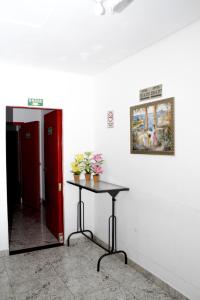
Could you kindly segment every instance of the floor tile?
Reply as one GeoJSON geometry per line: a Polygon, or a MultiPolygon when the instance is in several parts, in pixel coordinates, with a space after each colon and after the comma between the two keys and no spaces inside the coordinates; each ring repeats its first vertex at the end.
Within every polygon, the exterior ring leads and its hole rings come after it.
{"type": "Polygon", "coordinates": [[[40,278],[51,277],[56,275],[54,270],[48,259],[46,257],[45,259],[39,258],[29,255],[20,254],[20,255],[11,256],[10,259],[6,259],[5,263],[8,275],[10,280],[13,285],[17,285],[22,282],[24,282],[27,278],[31,279],[40,278]]]}
{"type": "Polygon", "coordinates": [[[72,300],[75,298],[74,297],[61,280],[57,277],[51,277],[51,278],[35,279],[30,281],[26,281],[22,282],[16,286],[14,286],[14,291],[16,296],[16,300],[35,299],[39,300],[40,299],[61,299],[72,300]]]}
{"type": "Polygon", "coordinates": [[[11,256],[0,259],[0,300],[5,300],[9,299],[16,300],[32,299],[43,300],[66,300],[135,300],[173,300],[168,294],[149,280],[148,280],[140,273],[133,268],[127,265],[115,255],[105,257],[101,262],[101,267],[100,272],[96,271],[97,258],[105,252],[87,240],[83,239],[81,240],[72,241],[71,247],[64,246],[11,256]]]}
{"type": "Polygon", "coordinates": [[[0,261],[0,279],[4,278],[5,276],[6,275],[7,275],[5,264],[5,262],[3,258],[1,258],[0,261]]]}
{"type": "Polygon", "coordinates": [[[1,282],[0,293],[0,299],[3,300],[15,300],[15,298],[13,290],[11,285],[8,279],[8,278],[4,279],[0,281],[1,282]]]}
{"type": "Polygon", "coordinates": [[[11,299],[15,299],[14,296],[13,290],[7,273],[6,268],[2,259],[0,261],[0,299],[3,300],[11,299]]]}
{"type": "Polygon", "coordinates": [[[132,281],[128,280],[124,282],[123,283],[123,287],[125,288],[134,295],[137,299],[142,300],[171,300],[172,298],[164,291],[149,280],[144,277],[144,276],[140,274],[140,276],[138,276],[132,281]]]}
{"type": "Polygon", "coordinates": [[[133,299],[137,300],[132,294],[125,289],[117,285],[118,286],[113,286],[103,290],[97,291],[85,296],[79,298],[79,300],[135,300],[133,299]]]}
{"type": "Polygon", "coordinates": [[[76,276],[75,275],[71,276],[68,277],[67,282],[65,279],[64,281],[66,285],[75,296],[85,296],[92,293],[94,291],[99,291],[116,285],[116,283],[112,278],[105,274],[101,272],[97,273],[94,269],[92,273],[92,270],[90,273],[88,272],[85,274],[80,275],[76,276]]]}

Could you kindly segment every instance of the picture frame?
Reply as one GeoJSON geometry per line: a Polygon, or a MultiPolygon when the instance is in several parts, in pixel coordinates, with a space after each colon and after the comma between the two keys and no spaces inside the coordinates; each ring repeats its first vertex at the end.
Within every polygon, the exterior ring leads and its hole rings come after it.
{"type": "Polygon", "coordinates": [[[161,100],[130,107],[130,154],[144,154],[167,155],[175,155],[175,144],[174,117],[174,98],[169,98],[161,100]]]}

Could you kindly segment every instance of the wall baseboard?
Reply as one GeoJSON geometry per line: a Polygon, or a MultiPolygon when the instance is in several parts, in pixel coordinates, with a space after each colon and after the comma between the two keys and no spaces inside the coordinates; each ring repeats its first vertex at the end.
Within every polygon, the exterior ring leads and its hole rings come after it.
{"type": "Polygon", "coordinates": [[[2,257],[9,256],[9,250],[1,250],[0,253],[0,259],[2,257]]]}
{"type": "MultiPolygon", "coordinates": [[[[177,300],[190,300],[175,289],[170,286],[159,278],[136,263],[130,259],[128,257],[128,265],[132,267],[137,271],[140,273],[149,280],[151,281],[168,293],[169,295],[177,300]]],[[[95,240],[103,246],[108,248],[108,244],[105,243],[100,239],[96,236],[94,235],[95,240]]],[[[119,254],[116,254],[116,255],[120,260],[124,261],[124,257],[119,254]]]]}

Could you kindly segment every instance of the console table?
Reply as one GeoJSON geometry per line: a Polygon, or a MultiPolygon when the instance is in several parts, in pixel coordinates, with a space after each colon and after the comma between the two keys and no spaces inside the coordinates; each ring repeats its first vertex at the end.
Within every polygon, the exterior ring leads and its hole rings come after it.
{"type": "Polygon", "coordinates": [[[124,254],[125,264],[127,264],[127,255],[125,251],[119,250],[116,249],[116,224],[115,207],[116,197],[120,191],[129,191],[129,188],[124,187],[109,183],[108,182],[100,181],[97,183],[92,182],[94,181],[86,182],[85,180],[81,180],[77,182],[75,181],[67,181],[67,183],[71,184],[79,188],[79,200],[77,206],[77,231],[71,233],[68,237],[67,242],[68,248],[70,245],[70,239],[72,235],[77,234],[82,234],[91,241],[97,245],[102,248],[107,252],[98,259],[97,266],[97,273],[100,269],[100,263],[102,259],[106,256],[115,254],[120,253],[124,254]],[[108,221],[108,232],[109,238],[108,245],[108,249],[100,244],[94,239],[93,234],[89,229],[85,229],[84,222],[84,203],[82,200],[82,189],[84,189],[96,193],[107,193],[111,196],[112,202],[112,213],[108,221]],[[91,237],[86,234],[86,233],[90,233],[91,237]]]}

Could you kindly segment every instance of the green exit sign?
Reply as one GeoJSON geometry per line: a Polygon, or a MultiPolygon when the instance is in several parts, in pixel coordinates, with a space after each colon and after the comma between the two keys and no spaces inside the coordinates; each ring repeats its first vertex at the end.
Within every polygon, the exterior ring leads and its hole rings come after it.
{"type": "Polygon", "coordinates": [[[43,99],[39,99],[29,98],[28,101],[28,106],[43,106],[43,99]]]}

